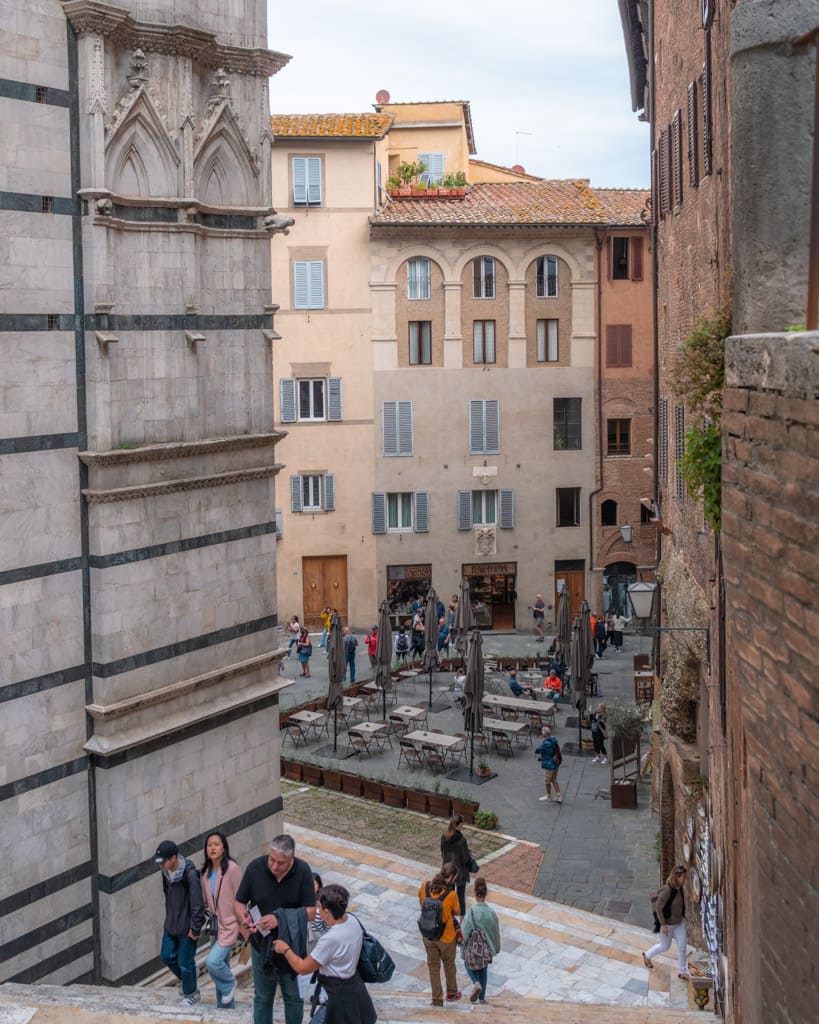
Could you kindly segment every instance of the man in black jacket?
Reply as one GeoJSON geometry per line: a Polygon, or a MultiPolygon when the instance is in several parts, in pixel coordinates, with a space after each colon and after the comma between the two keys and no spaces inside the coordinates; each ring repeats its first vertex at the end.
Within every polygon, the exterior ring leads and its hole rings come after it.
{"type": "Polygon", "coordinates": [[[161,866],[165,906],[165,914],[160,958],[181,982],[183,1005],[194,1005],[200,1002],[195,961],[196,944],[204,922],[204,905],[199,875],[193,863],[179,854],[177,845],[173,841],[165,840],[159,844],[155,854],[155,862],[161,866]]]}

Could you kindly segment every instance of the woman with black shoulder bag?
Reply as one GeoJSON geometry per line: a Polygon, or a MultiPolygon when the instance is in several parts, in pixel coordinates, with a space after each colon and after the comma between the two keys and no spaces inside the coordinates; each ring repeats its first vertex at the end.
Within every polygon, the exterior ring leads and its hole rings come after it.
{"type": "Polygon", "coordinates": [[[466,838],[462,832],[464,822],[462,815],[456,815],[450,819],[447,830],[442,836],[440,842],[442,863],[453,863],[457,867],[458,872],[455,886],[459,902],[459,907],[461,918],[466,912],[466,901],[465,894],[466,886],[469,880],[470,872],[475,873],[479,870],[479,866],[472,856],[466,838]]]}
{"type": "Polygon", "coordinates": [[[230,858],[228,841],[225,835],[218,831],[212,831],[206,838],[204,849],[204,862],[201,871],[201,881],[206,917],[203,933],[211,935],[213,940],[205,965],[215,986],[218,1008],[234,1009],[234,996],[236,988],[236,980],[229,966],[229,956],[239,934],[239,924],[234,911],[234,901],[244,872],[235,861],[230,858]]]}

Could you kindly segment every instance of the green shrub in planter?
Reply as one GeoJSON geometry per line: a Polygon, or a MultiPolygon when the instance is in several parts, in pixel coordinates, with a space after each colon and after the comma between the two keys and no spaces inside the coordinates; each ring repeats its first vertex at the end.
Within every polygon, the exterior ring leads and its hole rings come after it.
{"type": "Polygon", "coordinates": [[[498,824],[498,815],[494,812],[490,810],[479,810],[475,813],[474,820],[474,825],[479,828],[486,830],[492,830],[496,828],[498,824]]]}

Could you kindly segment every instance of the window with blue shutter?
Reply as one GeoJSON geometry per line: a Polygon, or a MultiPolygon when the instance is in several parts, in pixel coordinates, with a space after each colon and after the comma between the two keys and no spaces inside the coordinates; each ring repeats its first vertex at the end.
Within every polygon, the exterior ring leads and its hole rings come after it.
{"type": "Polygon", "coordinates": [[[302,477],[299,475],[292,475],[290,479],[291,489],[291,512],[302,512],[302,477]]]}
{"type": "Polygon", "coordinates": [[[321,157],[292,157],[292,178],[293,206],[322,206],[321,182],[322,174],[321,157]]]}
{"type": "Polygon", "coordinates": [[[420,533],[424,533],[429,531],[429,491],[414,492],[414,531],[420,533]]]}
{"type": "Polygon", "coordinates": [[[510,489],[501,489],[498,493],[499,503],[498,526],[502,529],[510,529],[514,528],[515,522],[515,514],[514,491],[510,489]]]}
{"type": "Polygon", "coordinates": [[[413,432],[412,401],[384,401],[382,405],[382,426],[383,432],[382,451],[385,456],[409,456],[413,454],[413,432]]]}
{"type": "Polygon", "coordinates": [[[324,474],[323,481],[323,506],[325,511],[335,511],[334,474],[324,474]]]}
{"type": "Polygon", "coordinates": [[[324,261],[293,261],[293,308],[300,309],[325,309],[324,284],[324,261]]]}
{"type": "Polygon", "coordinates": [[[280,381],[280,416],[281,422],[296,422],[296,380],[293,378],[282,378],[280,381]]]}
{"type": "Polygon", "coordinates": [[[470,454],[499,454],[499,400],[483,399],[485,400],[469,400],[469,426],[470,454]]]}
{"type": "Polygon", "coordinates": [[[459,490],[457,496],[457,508],[458,530],[470,530],[472,527],[472,490],[463,491],[459,490]]]}
{"type": "Polygon", "coordinates": [[[440,184],[444,177],[445,157],[443,152],[429,152],[419,154],[419,161],[426,166],[426,170],[419,176],[419,181],[429,184],[440,184]]]}
{"type": "Polygon", "coordinates": [[[386,494],[382,492],[375,492],[371,494],[372,534],[385,534],[387,531],[386,508],[386,494]]]}
{"type": "Polygon", "coordinates": [[[342,386],[342,379],[339,377],[331,377],[327,379],[327,419],[330,421],[341,421],[343,417],[342,386]]]}

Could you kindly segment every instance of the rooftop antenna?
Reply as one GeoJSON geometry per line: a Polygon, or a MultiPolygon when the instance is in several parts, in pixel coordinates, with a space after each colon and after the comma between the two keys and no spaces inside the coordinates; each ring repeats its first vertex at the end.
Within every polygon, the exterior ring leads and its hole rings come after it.
{"type": "Polygon", "coordinates": [[[532,136],[534,133],[530,131],[522,130],[517,130],[515,133],[515,162],[519,164],[519,136],[524,135],[528,136],[532,136]]]}

